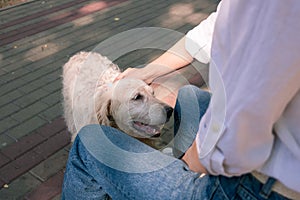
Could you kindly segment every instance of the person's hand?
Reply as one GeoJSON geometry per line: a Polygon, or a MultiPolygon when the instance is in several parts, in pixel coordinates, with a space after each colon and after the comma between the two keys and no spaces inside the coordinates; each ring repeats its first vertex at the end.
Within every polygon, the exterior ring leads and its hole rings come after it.
{"type": "Polygon", "coordinates": [[[193,172],[203,173],[207,173],[207,172],[205,168],[200,162],[197,150],[196,141],[194,141],[191,147],[186,151],[184,156],[182,158],[183,161],[189,166],[190,170],[195,171],[193,172]]]}
{"type": "Polygon", "coordinates": [[[147,83],[147,84],[151,84],[153,82],[154,78],[150,77],[148,72],[146,68],[130,68],[130,67],[125,70],[125,71],[120,74],[115,78],[114,82],[124,78],[129,78],[140,79],[147,83]]]}

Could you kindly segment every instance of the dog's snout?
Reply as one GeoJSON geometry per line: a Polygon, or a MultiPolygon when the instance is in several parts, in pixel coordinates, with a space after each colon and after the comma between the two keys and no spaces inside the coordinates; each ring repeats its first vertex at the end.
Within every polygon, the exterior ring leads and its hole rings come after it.
{"type": "Polygon", "coordinates": [[[169,106],[165,106],[165,110],[167,114],[167,120],[169,120],[172,115],[173,109],[173,108],[169,106]]]}

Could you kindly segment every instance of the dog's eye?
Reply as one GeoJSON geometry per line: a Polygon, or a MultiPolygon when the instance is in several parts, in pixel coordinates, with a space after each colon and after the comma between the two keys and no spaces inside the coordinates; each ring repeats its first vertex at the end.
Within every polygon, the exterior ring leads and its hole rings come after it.
{"type": "Polygon", "coordinates": [[[136,94],[132,99],[133,100],[142,100],[143,98],[144,97],[140,94],[136,94]]]}

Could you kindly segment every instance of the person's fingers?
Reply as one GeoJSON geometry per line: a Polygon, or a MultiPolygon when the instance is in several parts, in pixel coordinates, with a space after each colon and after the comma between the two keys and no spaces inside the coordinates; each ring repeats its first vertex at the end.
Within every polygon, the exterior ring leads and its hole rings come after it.
{"type": "Polygon", "coordinates": [[[124,72],[120,73],[114,80],[113,82],[115,82],[126,77],[132,69],[133,68],[127,68],[124,72]]]}
{"type": "Polygon", "coordinates": [[[149,85],[153,83],[153,79],[147,78],[149,79],[142,80],[149,85]]]}
{"type": "Polygon", "coordinates": [[[115,82],[119,80],[124,78],[124,75],[122,73],[118,75],[113,81],[114,82],[115,82]]]}

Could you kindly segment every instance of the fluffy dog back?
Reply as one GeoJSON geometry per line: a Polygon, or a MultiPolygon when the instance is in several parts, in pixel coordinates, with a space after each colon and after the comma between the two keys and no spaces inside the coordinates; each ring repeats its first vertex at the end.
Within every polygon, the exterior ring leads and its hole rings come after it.
{"type": "MultiPolygon", "coordinates": [[[[72,135],[72,141],[74,139],[80,129],[84,126],[90,124],[98,124],[97,113],[105,109],[109,100],[110,86],[115,77],[120,73],[119,67],[111,62],[111,61],[97,53],[91,52],[80,52],[70,58],[68,62],[63,67],[63,99],[64,117],[68,128],[72,135]],[[103,101],[98,103],[95,106],[95,100],[100,98],[102,97],[103,101]]],[[[105,124],[105,118],[101,124],[105,124]]]]}

